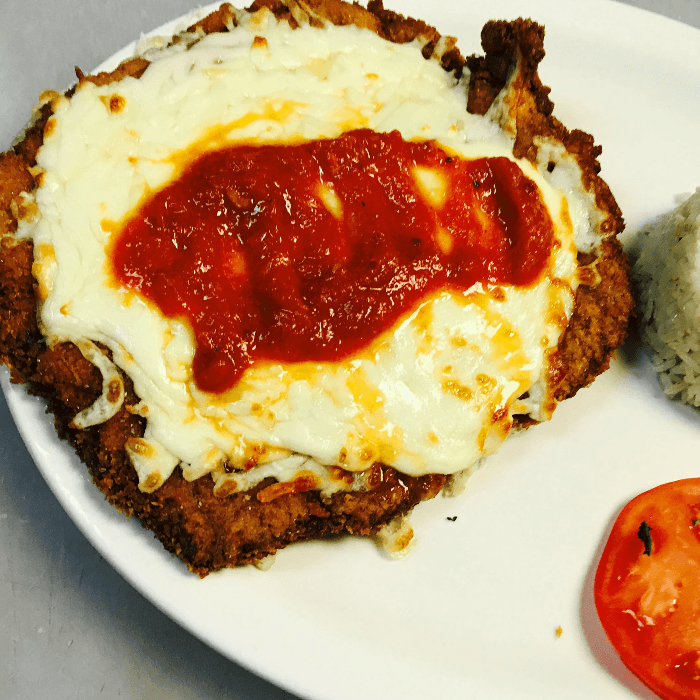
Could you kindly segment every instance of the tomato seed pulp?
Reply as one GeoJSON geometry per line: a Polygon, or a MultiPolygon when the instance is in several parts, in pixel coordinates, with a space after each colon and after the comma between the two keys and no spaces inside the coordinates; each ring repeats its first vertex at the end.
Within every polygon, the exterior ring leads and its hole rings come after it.
{"type": "Polygon", "coordinates": [[[159,307],[167,317],[185,319],[195,335],[194,379],[201,390],[219,393],[232,387],[246,368],[259,359],[283,362],[332,361],[346,358],[366,346],[424,298],[440,290],[468,290],[475,282],[528,285],[537,280],[548,260],[554,228],[536,185],[509,159],[501,157],[466,160],[451,156],[433,142],[404,142],[397,131],[386,135],[360,129],[337,138],[294,145],[233,146],[201,155],[180,176],[147,200],[121,230],[111,249],[112,272],[119,284],[140,294],[159,307]],[[429,172],[420,185],[415,170],[429,172]]]}

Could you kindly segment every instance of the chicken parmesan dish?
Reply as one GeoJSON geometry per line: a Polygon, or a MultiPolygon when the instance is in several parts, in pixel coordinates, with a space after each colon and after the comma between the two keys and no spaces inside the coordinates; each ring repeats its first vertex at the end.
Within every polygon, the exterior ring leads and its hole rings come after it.
{"type": "Polygon", "coordinates": [[[344,533],[378,536],[391,554],[405,553],[413,535],[406,517],[419,501],[458,491],[469,474],[514,431],[550,419],[558,403],[594,381],[624,340],[632,303],[627,259],[617,238],[624,225],[617,203],[598,173],[600,148],[585,132],[567,130],[557,119],[536,68],[544,56],[544,28],[529,20],[490,21],[481,32],[484,55],[462,56],[453,39],[371,1],[366,8],[336,0],[257,0],[245,11],[227,4],[172,38],[141,40],[134,56],[109,73],[85,75],[66,93],[45,92],[26,130],[0,159],[0,358],[16,381],[46,399],[60,437],[71,443],[109,502],[153,531],[162,544],[198,574],[249,563],[265,565],[276,551],[290,543],[344,533]]]}

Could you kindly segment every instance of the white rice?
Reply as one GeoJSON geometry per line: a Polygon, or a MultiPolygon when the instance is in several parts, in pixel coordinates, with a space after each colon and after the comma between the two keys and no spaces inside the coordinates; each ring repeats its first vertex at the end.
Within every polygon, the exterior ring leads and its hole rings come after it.
{"type": "Polygon", "coordinates": [[[654,368],[659,374],[664,391],[670,397],[675,397],[691,405],[700,406],[700,187],[695,193],[683,201],[677,209],[662,217],[640,235],[641,253],[635,267],[635,276],[640,295],[639,310],[643,341],[652,350],[654,368]]]}

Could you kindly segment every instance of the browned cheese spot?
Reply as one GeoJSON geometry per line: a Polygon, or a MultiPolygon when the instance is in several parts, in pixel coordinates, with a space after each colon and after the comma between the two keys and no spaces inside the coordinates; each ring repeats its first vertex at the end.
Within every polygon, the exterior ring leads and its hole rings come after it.
{"type": "Polygon", "coordinates": [[[233,480],[227,480],[218,487],[215,492],[216,497],[225,498],[236,493],[237,491],[237,483],[233,480]]]}
{"type": "Polygon", "coordinates": [[[262,444],[251,444],[246,447],[245,451],[246,455],[243,463],[244,469],[249,470],[258,465],[262,456],[267,452],[266,446],[262,444]]]}
{"type": "MultiPolygon", "coordinates": [[[[44,260],[46,264],[53,264],[56,262],[55,251],[52,245],[47,243],[41,243],[38,248],[38,253],[44,260]]],[[[35,260],[32,267],[34,276],[41,281],[40,271],[43,264],[35,260]]]]}
{"type": "Polygon", "coordinates": [[[496,380],[495,379],[484,374],[478,374],[476,377],[476,381],[480,387],[478,393],[483,396],[487,396],[492,391],[496,384],[496,380]]]}
{"type": "Polygon", "coordinates": [[[291,481],[273,484],[269,486],[257,493],[257,498],[260,503],[267,503],[285,495],[307,491],[318,488],[318,479],[314,473],[307,470],[302,470],[295,475],[295,479],[291,481]]]}
{"type": "Polygon", "coordinates": [[[410,544],[413,537],[414,533],[412,528],[407,528],[409,529],[400,535],[395,541],[395,547],[396,551],[402,551],[407,548],[410,544]]]}
{"type": "Polygon", "coordinates": [[[52,118],[48,119],[44,128],[44,139],[49,138],[55,129],[56,125],[56,120],[53,116],[52,118]]]}
{"type": "Polygon", "coordinates": [[[493,423],[497,423],[507,418],[508,414],[508,410],[505,406],[493,411],[492,418],[493,423]]]}
{"type": "Polygon", "coordinates": [[[46,104],[55,100],[61,97],[60,93],[53,90],[45,90],[41,92],[39,98],[39,102],[41,105],[46,104]]]}
{"type": "Polygon", "coordinates": [[[473,393],[471,389],[455,380],[447,380],[442,383],[442,390],[461,400],[468,401],[473,397],[473,393]]]}
{"type": "Polygon", "coordinates": [[[578,278],[580,283],[587,286],[592,287],[596,286],[600,283],[601,279],[600,275],[594,266],[588,266],[578,268],[578,278]]]}
{"type": "Polygon", "coordinates": [[[115,378],[109,382],[107,396],[107,401],[112,404],[117,403],[121,394],[122,384],[120,380],[115,378]]]}
{"type": "Polygon", "coordinates": [[[124,97],[117,94],[115,94],[110,97],[109,102],[109,108],[112,113],[118,113],[124,110],[126,105],[126,101],[124,97]]]}
{"type": "Polygon", "coordinates": [[[347,484],[352,484],[353,480],[353,474],[348,471],[336,466],[329,468],[329,475],[331,479],[335,481],[339,481],[343,482],[347,484]]]}
{"type": "Polygon", "coordinates": [[[131,451],[145,458],[155,457],[155,451],[152,446],[140,438],[129,438],[126,443],[126,447],[131,451]]]}
{"type": "Polygon", "coordinates": [[[561,329],[565,329],[568,324],[568,320],[564,314],[553,313],[550,318],[552,324],[561,329]]]}
{"type": "Polygon", "coordinates": [[[257,466],[260,460],[260,457],[256,455],[252,455],[245,460],[243,466],[245,470],[250,470],[257,466]]]}
{"type": "Polygon", "coordinates": [[[371,460],[373,456],[373,451],[368,448],[363,448],[360,453],[360,459],[363,461],[367,461],[371,460]]]}
{"type": "Polygon", "coordinates": [[[122,112],[126,105],[126,101],[124,97],[117,94],[109,96],[102,95],[98,97],[110,113],[117,113],[122,112]]]}
{"type": "Polygon", "coordinates": [[[35,202],[17,197],[11,200],[10,205],[10,210],[17,221],[24,220],[32,220],[39,214],[39,210],[35,202]]]}
{"type": "Polygon", "coordinates": [[[130,414],[145,417],[148,415],[149,411],[148,406],[144,404],[127,404],[126,409],[130,414]]]}
{"type": "Polygon", "coordinates": [[[493,299],[498,302],[505,302],[507,298],[505,292],[501,287],[495,287],[490,290],[490,294],[493,299]]]}
{"type": "Polygon", "coordinates": [[[147,478],[144,483],[144,489],[152,489],[156,487],[159,483],[161,479],[160,474],[156,472],[157,473],[151,473],[147,478]]]}

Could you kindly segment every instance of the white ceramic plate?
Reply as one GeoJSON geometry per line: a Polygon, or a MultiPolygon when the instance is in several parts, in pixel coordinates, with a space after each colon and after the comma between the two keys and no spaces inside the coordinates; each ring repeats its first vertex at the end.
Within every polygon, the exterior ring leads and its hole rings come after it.
{"type": "MultiPolygon", "coordinates": [[[[466,492],[457,499],[439,498],[418,508],[412,518],[419,545],[403,562],[389,561],[370,541],[351,539],[289,547],[266,574],[249,568],[219,573],[200,581],[164,551],[149,533],[108,506],[71,450],[58,441],[42,403],[2,380],[8,403],[31,454],[66,511],[105,558],[142,593],[191,632],[228,657],[301,696],[326,700],[455,698],[566,699],[655,697],[623,668],[601,630],[592,603],[592,580],[599,553],[614,518],[628,498],[659,483],[699,474],[695,457],[700,449],[700,416],[693,410],[664,400],[645,355],[631,346],[595,385],[560,406],[551,422],[516,437],[469,482],[466,492]]],[[[546,58],[540,72],[544,82],[551,86],[556,115],[567,125],[591,131],[604,146],[603,173],[626,216],[628,242],[643,224],[673,206],[674,196],[700,186],[700,32],[666,19],[602,0],[579,3],[537,0],[499,0],[467,6],[455,0],[433,5],[415,0],[394,0],[391,8],[428,20],[444,32],[456,35],[465,54],[477,50],[480,27],[488,19],[527,15],[547,25],[546,58]]]]}

